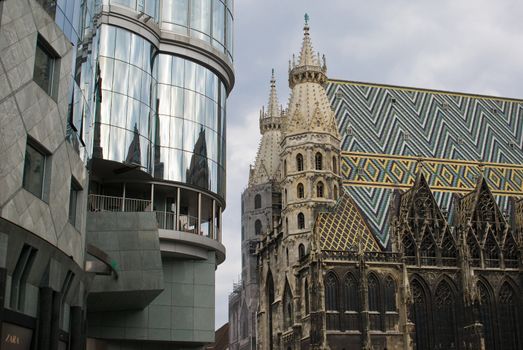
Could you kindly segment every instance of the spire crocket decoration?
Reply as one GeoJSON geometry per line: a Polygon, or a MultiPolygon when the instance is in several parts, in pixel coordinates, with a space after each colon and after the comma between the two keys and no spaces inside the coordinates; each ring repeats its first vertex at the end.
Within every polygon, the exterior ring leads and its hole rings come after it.
{"type": "Polygon", "coordinates": [[[280,149],[282,116],[283,112],[277,96],[275,75],[273,68],[270,83],[270,91],[267,109],[263,108],[260,112],[259,124],[262,137],[258,150],[254,166],[251,170],[249,181],[249,185],[254,185],[266,183],[276,178],[279,173],[279,159],[280,149]]]}
{"type": "Polygon", "coordinates": [[[309,17],[305,15],[304,35],[301,49],[297,64],[294,59],[290,62],[289,73],[289,85],[292,90],[289,102],[286,124],[284,130],[286,134],[300,133],[308,131],[319,132],[327,132],[339,139],[339,133],[335,119],[334,113],[331,108],[324,86],[327,81],[327,68],[325,62],[325,56],[320,61],[320,56],[314,52],[310,36],[309,17]]]}

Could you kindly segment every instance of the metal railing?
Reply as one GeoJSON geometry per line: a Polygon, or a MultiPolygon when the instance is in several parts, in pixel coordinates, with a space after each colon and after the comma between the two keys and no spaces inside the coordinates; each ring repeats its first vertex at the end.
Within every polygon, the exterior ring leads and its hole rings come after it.
{"type": "Polygon", "coordinates": [[[179,222],[177,228],[176,223],[176,213],[168,211],[155,211],[159,229],[173,230],[177,230],[190,233],[198,234],[198,218],[196,217],[184,214],[180,214],[178,218],[179,222]]]}
{"type": "Polygon", "coordinates": [[[98,212],[96,211],[131,212],[142,212],[151,211],[151,201],[149,200],[138,199],[109,196],[102,195],[90,194],[88,197],[88,205],[89,211],[98,212]]]}

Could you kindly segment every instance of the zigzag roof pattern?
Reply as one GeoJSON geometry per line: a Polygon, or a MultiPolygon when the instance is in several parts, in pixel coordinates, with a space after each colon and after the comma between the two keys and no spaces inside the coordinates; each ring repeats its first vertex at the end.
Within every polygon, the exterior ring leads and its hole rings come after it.
{"type": "Polygon", "coordinates": [[[335,207],[327,212],[319,213],[316,219],[315,232],[320,241],[320,246],[321,250],[334,251],[381,251],[380,246],[376,240],[356,203],[347,192],[344,192],[335,207]]]}
{"type": "MultiPolygon", "coordinates": [[[[331,105],[335,112],[338,127],[342,136],[342,151],[360,152],[406,156],[415,156],[513,164],[523,164],[523,100],[452,92],[337,80],[328,80],[327,91],[331,105]]],[[[388,225],[388,208],[392,190],[370,186],[355,187],[351,186],[346,188],[366,215],[375,235],[383,246],[387,245],[389,240],[388,225]]],[[[449,192],[434,193],[440,207],[450,209],[452,196],[449,192]]],[[[498,204],[502,207],[506,206],[507,198],[497,198],[498,204]]]]}

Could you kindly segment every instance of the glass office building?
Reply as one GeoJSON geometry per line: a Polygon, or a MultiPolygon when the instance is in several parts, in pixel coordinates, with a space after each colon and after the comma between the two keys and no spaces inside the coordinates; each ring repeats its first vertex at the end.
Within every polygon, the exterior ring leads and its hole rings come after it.
{"type": "Polygon", "coordinates": [[[190,348],[199,348],[214,340],[214,275],[216,266],[225,260],[225,249],[221,242],[221,216],[225,205],[226,99],[234,84],[233,57],[233,2],[217,0],[104,0],[95,2],[94,29],[89,37],[91,75],[81,75],[92,88],[92,98],[85,116],[91,116],[89,135],[82,135],[91,145],[88,156],[91,173],[88,203],[87,243],[102,249],[115,263],[119,276],[117,282],[105,276],[96,276],[88,300],[88,348],[129,348],[138,343],[150,350],[166,345],[190,348]]]}

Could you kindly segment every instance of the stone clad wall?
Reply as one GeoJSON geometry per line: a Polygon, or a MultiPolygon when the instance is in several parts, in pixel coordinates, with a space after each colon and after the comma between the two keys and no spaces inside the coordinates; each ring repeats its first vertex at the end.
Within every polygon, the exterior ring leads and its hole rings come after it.
{"type": "Polygon", "coordinates": [[[86,180],[87,173],[83,162],[66,140],[66,128],[68,116],[68,93],[71,83],[71,64],[75,50],[49,15],[35,1],[21,0],[9,0],[3,2],[3,6],[0,30],[0,189],[0,217],[24,228],[59,248],[68,256],[72,256],[78,264],[83,265],[85,232],[85,215],[78,209],[77,222],[74,227],[68,222],[69,194],[72,175],[82,187],[79,200],[79,207],[85,202],[87,189],[86,180]],[[38,198],[22,187],[25,152],[28,136],[49,153],[49,163],[51,167],[47,179],[49,192],[45,201],[38,198]],[[59,83],[56,101],[52,98],[33,81],[33,76],[36,44],[38,34],[44,39],[60,57],[59,62],[59,83]]]}

